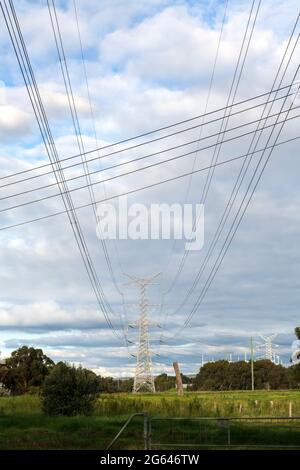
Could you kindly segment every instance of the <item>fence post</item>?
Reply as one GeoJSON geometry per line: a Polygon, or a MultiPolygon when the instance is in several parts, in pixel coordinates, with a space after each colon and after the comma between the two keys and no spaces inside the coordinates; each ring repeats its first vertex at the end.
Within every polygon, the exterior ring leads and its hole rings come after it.
{"type": "Polygon", "coordinates": [[[228,420],[228,429],[227,427],[228,431],[228,444],[230,447],[231,443],[231,420],[228,420]]]}
{"type": "Polygon", "coordinates": [[[152,425],[151,418],[148,418],[148,450],[152,450],[152,425]]]}
{"type": "Polygon", "coordinates": [[[292,403],[290,400],[289,405],[289,417],[292,418],[292,413],[293,415],[292,410],[292,403]]]}
{"type": "Polygon", "coordinates": [[[150,428],[149,423],[149,415],[146,413],[144,413],[144,450],[149,450],[150,445],[149,447],[150,442],[149,435],[150,428]]]}

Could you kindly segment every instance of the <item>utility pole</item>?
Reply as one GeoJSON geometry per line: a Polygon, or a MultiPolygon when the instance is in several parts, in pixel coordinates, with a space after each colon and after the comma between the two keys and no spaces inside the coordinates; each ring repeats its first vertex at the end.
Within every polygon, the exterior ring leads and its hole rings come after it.
{"type": "Polygon", "coordinates": [[[250,343],[250,347],[251,365],[251,388],[253,392],[254,390],[254,361],[253,344],[253,338],[251,335],[250,343]]]}
{"type": "Polygon", "coordinates": [[[179,367],[178,362],[173,362],[173,365],[176,376],[177,390],[177,392],[179,396],[183,396],[184,392],[183,391],[183,387],[182,380],[179,367]]]}
{"type": "Polygon", "coordinates": [[[150,392],[155,393],[155,386],[154,377],[152,371],[152,363],[149,336],[149,330],[148,309],[149,305],[146,294],[146,286],[156,284],[152,281],[160,274],[158,274],[150,278],[140,278],[127,275],[132,281],[134,283],[138,285],[140,292],[139,308],[140,310],[138,322],[139,336],[138,342],[137,361],[135,371],[133,390],[134,394],[142,389],[150,392]]]}

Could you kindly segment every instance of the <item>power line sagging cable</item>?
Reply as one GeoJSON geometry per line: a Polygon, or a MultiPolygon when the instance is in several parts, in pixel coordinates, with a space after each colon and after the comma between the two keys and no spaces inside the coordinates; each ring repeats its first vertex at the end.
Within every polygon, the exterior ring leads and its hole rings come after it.
{"type": "Polygon", "coordinates": [[[109,313],[113,313],[107,300],[91,258],[79,220],[65,180],[54,141],[35,77],[17,16],[13,4],[11,0],[8,3],[4,0],[0,5],[11,41],[29,97],[37,122],[57,183],[75,240],[81,255],[92,289],[95,294],[99,308],[105,319],[109,327],[117,338],[121,338],[119,334],[116,330],[110,318],[109,313]]]}

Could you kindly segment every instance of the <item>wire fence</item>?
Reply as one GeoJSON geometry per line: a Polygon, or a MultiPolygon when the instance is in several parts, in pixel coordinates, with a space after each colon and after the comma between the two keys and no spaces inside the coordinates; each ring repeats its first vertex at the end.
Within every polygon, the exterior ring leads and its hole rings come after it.
{"type": "Polygon", "coordinates": [[[173,449],[180,448],[185,449],[222,448],[226,447],[245,448],[285,448],[300,449],[300,417],[291,418],[287,417],[233,418],[150,418],[150,449],[173,449]]]}

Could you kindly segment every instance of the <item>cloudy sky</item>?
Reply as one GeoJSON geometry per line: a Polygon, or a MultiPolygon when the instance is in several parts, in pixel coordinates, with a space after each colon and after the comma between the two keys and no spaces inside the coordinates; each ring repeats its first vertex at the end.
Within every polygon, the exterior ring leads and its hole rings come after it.
{"type": "MultiPolygon", "coordinates": [[[[237,358],[249,353],[249,337],[276,333],[276,353],[288,364],[294,327],[299,325],[299,270],[300,200],[298,151],[300,134],[296,110],[292,110],[277,142],[291,141],[275,147],[250,204],[216,276],[198,309],[193,308],[207,280],[262,153],[255,153],[221,236],[206,267],[191,294],[187,295],[205,258],[243,163],[244,158],[215,168],[205,203],[204,245],[202,250],[188,253],[180,275],[176,276],[184,251],[184,240],[110,240],[106,243],[116,282],[112,281],[96,232],[92,207],[78,210],[78,216],[105,295],[112,308],[111,321],[121,337],[128,323],[135,323],[138,313],[138,290],[123,273],[143,277],[161,273],[155,285],[148,288],[151,341],[155,373],[171,370],[172,361],[178,360],[184,372],[196,373],[203,353],[206,359],[225,357],[231,353],[237,358]],[[181,329],[192,311],[192,316],[186,327],[181,329]]],[[[83,63],[73,0],[55,2],[74,98],[85,150],[92,150],[226,106],[270,91],[299,11],[298,1],[266,0],[260,5],[248,49],[243,48],[240,63],[240,81],[234,75],[253,1],[133,0],[75,0],[83,52],[83,63]],[[234,96],[230,91],[234,76],[234,96]]],[[[39,189],[56,181],[51,173],[21,182],[22,177],[50,172],[47,166],[22,175],[6,178],[10,174],[48,164],[47,157],[2,15],[0,21],[0,160],[1,164],[0,299],[0,348],[4,357],[23,343],[41,348],[53,359],[80,363],[106,375],[132,376],[135,362],[137,330],[129,327],[128,346],[114,336],[96,302],[66,215],[60,215],[8,229],[4,227],[62,211],[63,205],[55,186],[39,189]],[[4,209],[51,195],[46,200],[12,209],[4,209]],[[15,194],[32,189],[36,190],[19,196],[15,194]]],[[[102,170],[92,176],[96,201],[210,165],[217,137],[207,137],[220,131],[224,112],[218,112],[182,125],[87,155],[90,171],[102,170]],[[191,155],[103,183],[104,179],[193,151],[191,155]],[[166,152],[114,169],[104,168],[161,151],[166,152]],[[168,137],[169,133],[218,118],[216,122],[168,137]],[[132,149],[125,148],[141,142],[145,145],[132,149]],[[155,137],[166,138],[146,144],[155,137]],[[186,143],[179,149],[167,150],[186,143]]],[[[60,159],[77,155],[78,149],[46,1],[18,1],[14,3],[60,159]]],[[[257,123],[246,124],[261,118],[268,95],[229,109],[234,115],[227,121],[227,129],[245,125],[222,136],[225,141],[219,148],[218,162],[247,154],[257,123]],[[232,140],[243,132],[249,135],[232,140]]],[[[201,202],[208,171],[203,172],[131,194],[127,199],[129,204],[201,202]]],[[[299,48],[296,44],[285,74],[278,77],[275,88],[288,85],[293,81],[299,58],[299,48]]],[[[256,149],[273,144],[279,130],[271,134],[277,116],[271,116],[264,125],[269,127],[262,131],[256,149]]],[[[280,99],[265,111],[273,115],[300,102],[290,97],[284,100],[285,89],[276,95],[280,99]]],[[[85,189],[71,192],[75,206],[89,203],[89,191],[85,189]]],[[[83,175],[82,164],[64,170],[66,179],[83,175]]],[[[70,182],[72,190],[86,184],[84,177],[70,182]]],[[[255,1],[249,25],[248,39],[259,2],[255,1]]],[[[299,32],[297,24],[293,41],[299,32]]],[[[112,202],[118,208],[118,198],[112,202]]]]}

